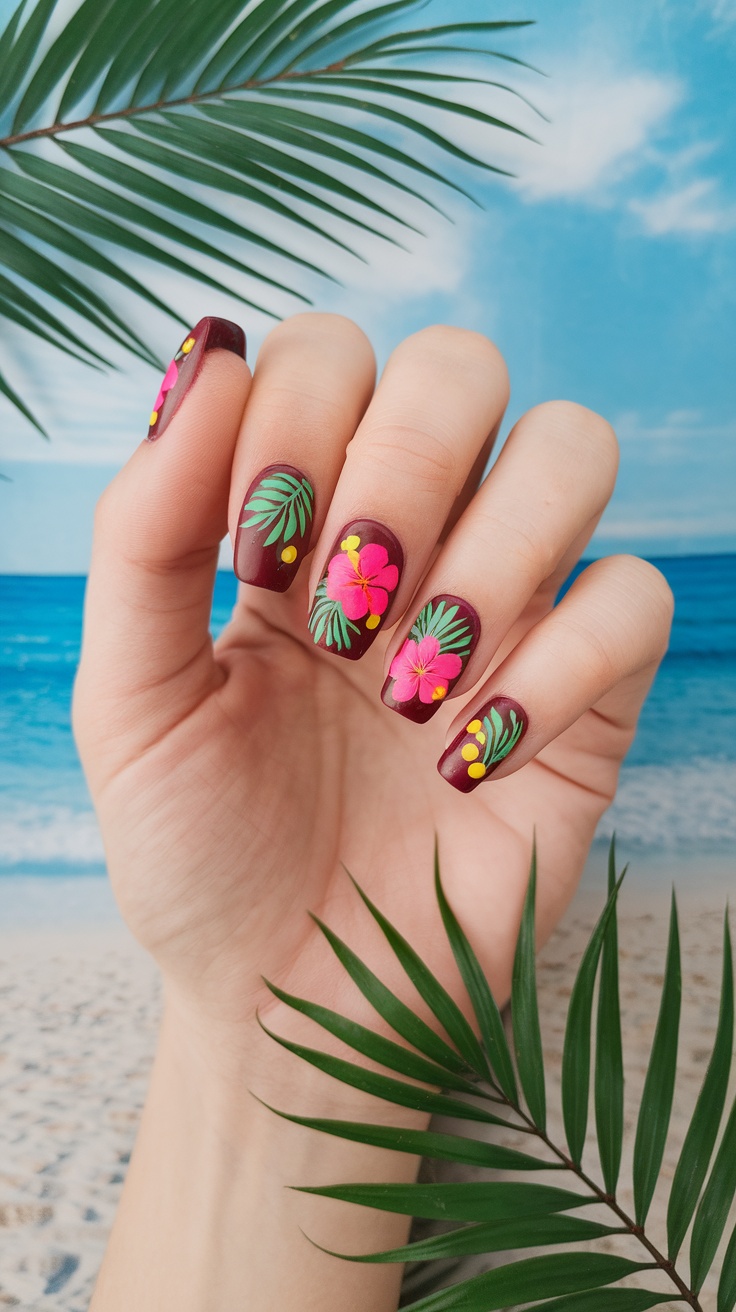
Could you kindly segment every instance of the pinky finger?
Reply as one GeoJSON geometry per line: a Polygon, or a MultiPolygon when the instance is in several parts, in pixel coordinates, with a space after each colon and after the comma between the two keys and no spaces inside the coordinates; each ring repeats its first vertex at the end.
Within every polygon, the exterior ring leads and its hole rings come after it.
{"type": "Polygon", "coordinates": [[[455,736],[437,764],[440,774],[460,792],[470,792],[487,779],[505,777],[530,761],[593,706],[616,724],[621,758],[630,744],[642,704],[667,646],[673,610],[672,594],[662,574],[653,566],[637,557],[619,556],[596,561],[581,574],[560,604],[535,626],[495,671],[479,695],[466,705],[451,731],[455,736]]]}

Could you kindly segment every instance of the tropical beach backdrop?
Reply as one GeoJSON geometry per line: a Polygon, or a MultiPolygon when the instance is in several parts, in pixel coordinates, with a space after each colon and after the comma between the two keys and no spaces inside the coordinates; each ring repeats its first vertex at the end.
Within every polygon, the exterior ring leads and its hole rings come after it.
{"type": "MultiPolygon", "coordinates": [[[[680,1053],[686,1095],[673,1123],[670,1168],[701,1078],[717,1015],[720,919],[727,892],[736,888],[736,396],[733,361],[736,296],[736,5],[733,0],[561,1],[551,7],[534,0],[463,0],[463,19],[535,19],[537,25],[498,35],[497,47],[535,68],[505,63],[500,75],[543,112],[495,87],[465,87],[464,100],[514,122],[534,139],[429,115],[435,128],[515,177],[477,172],[427,150],[427,161],[473,192],[478,205],[446,192],[436,197],[448,217],[404,197],[400,211],[416,230],[385,225],[396,245],[352,231],[362,262],[304,231],[291,247],[330,268],[340,285],[305,272],[301,288],[317,307],[357,319],[375,345],[379,367],[404,336],[434,321],[473,327],[496,340],[510,367],[512,398],[503,432],[531,405],[550,398],[572,398],[606,415],[620,436],[622,460],[618,489],[586,554],[633,551],[657,562],[677,598],[672,645],[652,691],[613,806],[602,821],[583,892],[539,962],[544,1024],[551,1053],[557,1052],[573,968],[600,900],[606,838],[613,830],[631,871],[622,902],[625,1037],[634,1093],[645,1068],[656,1011],[670,880],[690,909],[682,923],[687,977],[680,1053]]],[[[19,331],[3,344],[3,365],[50,434],[47,443],[0,396],[0,1085],[5,1110],[0,1123],[0,1303],[23,1309],[85,1312],[129,1159],[154,1047],[160,997],[156,970],[122,927],[107,882],[100,838],[72,740],[69,719],[95,499],[144,435],[158,380],[155,371],[120,353],[117,373],[94,373],[19,331]]],[[[252,364],[273,318],[131,256],[127,265],[190,323],[209,313],[242,322],[252,364]]],[[[120,289],[114,305],[166,360],[182,333],[160,312],[143,308],[120,289]]],[[[224,623],[236,589],[225,543],[212,616],[215,631],[224,623]]],[[[430,0],[414,24],[453,22],[457,0],[430,0]]],[[[254,210],[248,220],[278,242],[279,222],[254,210]]],[[[281,316],[302,306],[274,289],[268,303],[281,316]]],[[[232,290],[256,295],[246,275],[229,273],[232,290]]],[[[219,208],[240,219],[242,203],[230,195],[219,208]]],[[[0,28],[16,3],[0,0],[0,28]]],[[[387,126],[387,138],[401,146],[401,132],[387,126]]]]}

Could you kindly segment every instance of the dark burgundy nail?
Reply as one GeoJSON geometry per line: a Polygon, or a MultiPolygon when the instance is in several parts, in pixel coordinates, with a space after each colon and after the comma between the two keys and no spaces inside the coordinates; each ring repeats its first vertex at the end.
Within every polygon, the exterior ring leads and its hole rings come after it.
{"type": "Polygon", "coordinates": [[[486,703],[469,719],[464,729],[443,754],[438,763],[438,770],[445,779],[462,793],[470,792],[484,779],[490,776],[508,756],[526,732],[528,721],[526,713],[517,701],[498,695],[486,703]]]}
{"type": "Polygon", "coordinates": [[[292,582],[309,547],[313,521],[314,491],[311,483],[301,471],[289,465],[275,464],[263,469],[250,485],[241,511],[235,544],[234,561],[235,573],[241,581],[278,592],[285,592],[292,582]]]}
{"type": "Polygon", "coordinates": [[[382,699],[385,705],[416,723],[426,723],[436,712],[449,691],[454,687],[464,670],[480,636],[480,619],[474,608],[457,596],[441,594],[432,598],[419,612],[407,638],[392,662],[382,692],[382,699]]]}
{"type": "Polygon", "coordinates": [[[372,520],[360,520],[347,524],[333,545],[324,573],[318,584],[308,623],[315,644],[350,660],[357,660],[366,652],[387,620],[403,568],[403,551],[395,536],[384,526],[372,520]]]}
{"type": "Polygon", "coordinates": [[[153,441],[160,437],[177,411],[186,394],[200,372],[206,352],[217,349],[228,350],[246,359],[246,340],[242,329],[231,321],[214,317],[205,317],[199,321],[183,341],[171,362],[162,381],[150,418],[147,440],[153,441]]]}

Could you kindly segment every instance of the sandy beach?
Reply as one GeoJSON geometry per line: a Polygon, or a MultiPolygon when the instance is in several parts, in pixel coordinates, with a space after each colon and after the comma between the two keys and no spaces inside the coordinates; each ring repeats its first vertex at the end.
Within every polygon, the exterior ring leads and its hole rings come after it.
{"type": "MultiPolygon", "coordinates": [[[[28,1311],[86,1312],[119,1197],[144,1098],[155,1044],[161,994],[157,970],[120,921],[104,881],[65,880],[66,889],[19,887],[0,880],[0,1085],[3,1111],[0,1127],[0,1305],[28,1311]]],[[[720,866],[707,874],[678,870],[683,954],[683,1006],[678,1087],[664,1172],[652,1212],[652,1234],[662,1237],[667,1188],[712,1044],[718,1008],[722,916],[729,883],[727,867],[720,866]]],[[[620,935],[629,1132],[644,1076],[657,1010],[667,932],[668,890],[664,877],[643,883],[633,874],[622,901],[620,935]]],[[[566,1009],[576,965],[602,901],[590,875],[540,959],[540,991],[543,1029],[550,1081],[552,1135],[559,1133],[558,1073],[566,1009]]],[[[715,1307],[712,1277],[706,1288],[703,1307],[715,1307]]],[[[625,1207],[631,1202],[627,1175],[620,1196],[625,1207]]],[[[588,1149],[587,1163],[596,1174],[594,1150],[588,1149]]]]}

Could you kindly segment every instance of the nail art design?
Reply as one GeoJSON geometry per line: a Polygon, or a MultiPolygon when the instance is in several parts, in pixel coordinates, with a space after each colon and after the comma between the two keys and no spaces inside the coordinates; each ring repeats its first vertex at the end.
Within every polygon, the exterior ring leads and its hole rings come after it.
{"type": "Polygon", "coordinates": [[[474,608],[460,598],[449,594],[440,594],[426,604],[418,614],[406,640],[392,662],[382,692],[382,699],[385,705],[416,723],[425,723],[433,716],[462,673],[477,643],[480,633],[480,620],[474,608]]]}
{"type": "Polygon", "coordinates": [[[279,592],[285,592],[293,580],[304,557],[308,553],[313,521],[314,492],[312,485],[300,470],[288,465],[271,465],[262,471],[249,487],[241,513],[235,544],[234,561],[235,573],[241,581],[279,592]]]}
{"type": "Polygon", "coordinates": [[[390,609],[403,566],[403,552],[396,538],[387,528],[373,521],[366,520],[349,523],[335,543],[326,569],[318,585],[308,624],[316,645],[352,660],[358,660],[373,642],[390,609]]]}
{"type": "Polygon", "coordinates": [[[183,341],[170,364],[163,378],[150,416],[147,440],[153,441],[160,437],[177,411],[182,400],[200,372],[206,352],[216,349],[228,350],[246,359],[246,340],[242,328],[230,321],[214,317],[205,317],[199,321],[183,341]]]}
{"type": "Polygon", "coordinates": [[[499,696],[486,703],[440,758],[437,769],[445,779],[461,792],[470,792],[505,760],[524,735],[528,724],[526,713],[520,705],[510,698],[499,696]]]}

